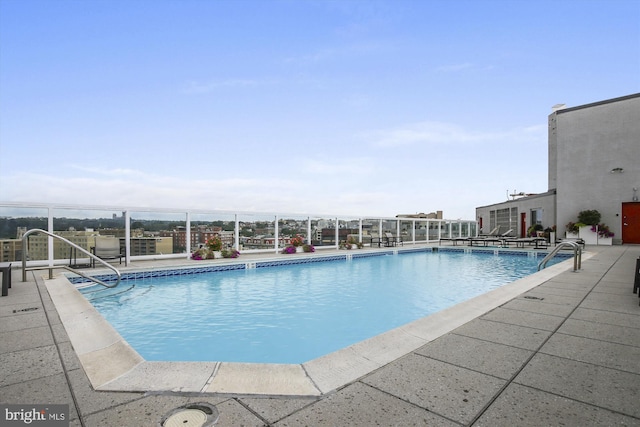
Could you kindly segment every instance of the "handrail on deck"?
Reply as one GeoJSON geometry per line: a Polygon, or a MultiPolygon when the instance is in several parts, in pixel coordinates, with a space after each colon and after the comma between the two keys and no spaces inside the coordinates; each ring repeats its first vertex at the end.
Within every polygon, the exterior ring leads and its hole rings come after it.
{"type": "Polygon", "coordinates": [[[94,277],[87,275],[68,266],[54,267],[55,266],[46,267],[44,269],[63,268],[85,278],[108,288],[113,288],[117,287],[121,279],[121,274],[117,269],[108,263],[76,244],[63,237],[41,229],[30,229],[22,236],[22,282],[26,281],[26,267],[27,249],[26,240],[29,235],[35,233],[42,233],[62,241],[66,243],[85,254],[91,259],[94,259],[108,268],[114,271],[117,276],[117,280],[115,284],[109,285],[102,281],[94,277]]]}
{"type": "Polygon", "coordinates": [[[546,267],[546,265],[550,259],[554,257],[562,248],[568,246],[573,248],[574,254],[574,272],[581,268],[581,260],[582,250],[581,245],[575,242],[566,241],[558,244],[550,253],[546,255],[543,259],[538,265],[538,271],[546,267]]]}

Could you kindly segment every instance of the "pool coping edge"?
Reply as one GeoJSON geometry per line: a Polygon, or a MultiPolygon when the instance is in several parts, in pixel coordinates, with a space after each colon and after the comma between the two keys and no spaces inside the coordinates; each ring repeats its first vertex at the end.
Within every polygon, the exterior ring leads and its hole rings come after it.
{"type": "MultiPolygon", "coordinates": [[[[567,270],[573,264],[570,259],[446,309],[316,359],[300,364],[273,364],[218,362],[156,362],[144,360],[118,333],[63,275],[44,282],[74,349],[94,389],[102,391],[155,392],[180,392],[298,396],[320,396],[343,386],[417,349],[431,341],[484,314],[567,270]]],[[[583,261],[593,254],[583,253],[583,261]]]]}

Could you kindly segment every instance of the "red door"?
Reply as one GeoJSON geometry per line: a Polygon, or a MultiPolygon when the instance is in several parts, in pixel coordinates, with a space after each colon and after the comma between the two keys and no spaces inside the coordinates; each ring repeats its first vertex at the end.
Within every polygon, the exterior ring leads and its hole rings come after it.
{"type": "Polygon", "coordinates": [[[640,202],[630,202],[626,203],[622,203],[622,239],[624,244],[640,244],[640,202]]]}
{"type": "Polygon", "coordinates": [[[526,237],[527,228],[526,221],[526,212],[522,212],[520,216],[521,216],[520,221],[520,237],[526,237]]]}

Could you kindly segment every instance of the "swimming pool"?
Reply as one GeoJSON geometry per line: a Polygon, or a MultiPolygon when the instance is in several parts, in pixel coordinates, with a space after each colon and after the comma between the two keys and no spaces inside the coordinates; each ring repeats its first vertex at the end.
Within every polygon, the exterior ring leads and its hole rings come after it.
{"type": "Polygon", "coordinates": [[[123,337],[147,360],[170,361],[218,361],[280,363],[300,363],[319,357],[474,297],[535,272],[539,259],[531,256],[496,255],[490,251],[408,251],[395,254],[361,257],[327,257],[321,262],[287,265],[274,265],[269,268],[233,269],[229,271],[161,277],[144,277],[126,280],[116,289],[86,288],[82,292],[123,337]]]}

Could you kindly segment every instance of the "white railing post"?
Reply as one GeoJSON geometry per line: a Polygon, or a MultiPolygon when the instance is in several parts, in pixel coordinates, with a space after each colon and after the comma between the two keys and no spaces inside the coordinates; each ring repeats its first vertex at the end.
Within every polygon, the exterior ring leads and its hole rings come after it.
{"type": "Polygon", "coordinates": [[[186,212],[185,227],[185,242],[187,260],[190,256],[191,252],[191,227],[190,212],[186,212]]]}
{"type": "Polygon", "coordinates": [[[126,209],[123,213],[125,225],[125,266],[128,266],[130,262],[131,250],[130,246],[131,238],[131,230],[130,211],[126,209]]]}
{"type": "Polygon", "coordinates": [[[276,213],[275,217],[274,230],[274,247],[275,253],[278,253],[279,243],[279,231],[278,216],[276,213]]]}
{"type": "Polygon", "coordinates": [[[238,214],[234,214],[234,223],[235,221],[234,231],[235,249],[239,251],[240,247],[239,238],[239,221],[238,214]]]}
{"type": "MultiPolygon", "coordinates": [[[[47,258],[49,267],[54,265],[54,241],[52,236],[47,236],[47,258]]],[[[53,210],[51,206],[47,207],[48,215],[48,232],[54,234],[53,210]]]]}
{"type": "Polygon", "coordinates": [[[415,244],[416,242],[416,219],[412,220],[412,243],[415,244]]]}

